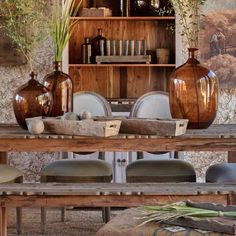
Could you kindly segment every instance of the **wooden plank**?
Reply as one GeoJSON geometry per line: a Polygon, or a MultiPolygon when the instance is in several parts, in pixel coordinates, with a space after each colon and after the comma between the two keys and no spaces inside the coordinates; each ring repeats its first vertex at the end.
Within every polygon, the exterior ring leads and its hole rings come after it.
{"type": "MultiPolygon", "coordinates": [[[[95,17],[72,17],[69,19],[73,19],[83,21],[96,21],[94,20],[107,21],[113,20],[115,21],[120,20],[129,21],[133,20],[134,21],[141,21],[145,20],[145,21],[162,20],[175,20],[175,16],[146,16],[148,17],[143,16],[139,16],[133,17],[135,16],[129,17],[121,17],[114,16],[110,17],[105,17],[107,18],[102,17],[98,17],[94,18],[95,17]]],[[[76,0],[78,1],[80,0],[76,0]]]]}
{"type": "Polygon", "coordinates": [[[77,152],[81,152],[112,151],[123,152],[132,151],[147,151],[151,152],[162,151],[227,151],[236,151],[236,138],[230,139],[213,139],[197,138],[193,139],[185,138],[153,138],[149,139],[142,136],[138,138],[134,135],[129,135],[124,138],[124,134],[120,136],[114,136],[113,138],[89,137],[85,137],[77,136],[72,139],[58,139],[58,137],[52,138],[54,136],[50,136],[50,139],[45,138],[33,139],[26,139],[16,138],[10,139],[4,138],[0,138],[0,151],[7,152],[11,151],[20,152],[32,152],[30,151],[39,152],[61,152],[66,151],[77,152]]]}
{"type": "Polygon", "coordinates": [[[127,68],[124,67],[120,67],[120,98],[127,98],[127,83],[128,77],[127,72],[127,68]]]}
{"type": "Polygon", "coordinates": [[[0,236],[7,236],[7,208],[2,206],[1,205],[0,212],[0,216],[1,214],[0,220],[1,218],[0,227],[1,227],[0,230],[0,236]]]}
{"type": "Polygon", "coordinates": [[[8,157],[7,152],[0,152],[0,164],[7,164],[8,162],[8,157]]]}
{"type": "Polygon", "coordinates": [[[187,130],[186,134],[176,137],[160,137],[137,135],[124,134],[112,137],[106,138],[87,137],[77,136],[72,138],[69,136],[48,135],[48,134],[37,136],[32,135],[16,126],[2,125],[0,127],[0,151],[4,152],[13,151],[59,151],[57,152],[66,151],[72,151],[76,152],[83,151],[174,151],[172,150],[181,151],[236,151],[236,125],[212,125],[209,129],[201,130],[187,130]]]}
{"type": "Polygon", "coordinates": [[[228,163],[236,163],[236,152],[234,151],[235,152],[231,151],[229,152],[228,153],[228,163]]]}
{"type": "Polygon", "coordinates": [[[152,205],[172,203],[176,202],[189,200],[196,201],[213,201],[219,204],[227,204],[227,195],[214,195],[216,196],[208,195],[202,195],[198,196],[184,195],[180,196],[170,195],[162,196],[164,195],[154,195],[150,196],[136,195],[98,195],[100,196],[93,195],[87,196],[79,195],[51,196],[45,195],[37,196],[33,195],[29,196],[21,196],[11,195],[9,196],[0,196],[1,204],[2,206],[11,207],[48,207],[60,207],[64,206],[87,207],[107,207],[111,206],[116,207],[135,207],[145,205],[152,205]]]}
{"type": "Polygon", "coordinates": [[[149,64],[151,61],[151,56],[149,55],[145,55],[147,56],[98,56],[96,57],[96,61],[98,64],[105,63],[144,63],[149,64]]]}
{"type": "Polygon", "coordinates": [[[203,195],[207,194],[216,195],[223,195],[236,193],[236,185],[234,184],[193,183],[145,183],[145,185],[142,183],[125,183],[121,184],[115,183],[81,183],[77,184],[75,183],[71,184],[55,183],[43,183],[39,184],[0,184],[1,192],[5,192],[9,195],[14,193],[15,194],[37,194],[41,195],[43,193],[47,195],[59,195],[57,194],[65,195],[69,195],[73,194],[82,195],[86,194],[89,195],[97,195],[98,193],[102,194],[106,193],[107,195],[112,194],[110,195],[119,194],[117,195],[123,194],[123,195],[132,193],[137,194],[142,193],[142,195],[203,195]]]}
{"type": "Polygon", "coordinates": [[[176,67],[176,64],[139,64],[134,64],[120,63],[116,64],[115,63],[111,64],[68,64],[69,68],[77,67],[77,69],[81,68],[82,67],[95,67],[93,68],[100,67],[137,67],[160,67],[158,68],[164,67],[162,68],[169,67],[173,67],[172,69],[176,67]]]}

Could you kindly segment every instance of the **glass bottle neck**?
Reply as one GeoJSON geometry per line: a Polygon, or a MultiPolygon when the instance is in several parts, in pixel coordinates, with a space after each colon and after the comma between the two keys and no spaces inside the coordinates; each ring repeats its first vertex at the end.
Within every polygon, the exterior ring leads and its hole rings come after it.
{"type": "Polygon", "coordinates": [[[98,34],[99,36],[103,36],[103,31],[100,27],[98,30],[98,34]]]}
{"type": "Polygon", "coordinates": [[[53,63],[54,71],[62,71],[62,62],[56,61],[53,63]]]}
{"type": "Polygon", "coordinates": [[[194,64],[198,64],[201,63],[197,60],[196,56],[196,53],[198,49],[196,48],[188,48],[188,52],[189,54],[188,59],[189,57],[188,62],[194,64]]]}
{"type": "Polygon", "coordinates": [[[30,78],[30,79],[28,83],[30,84],[28,85],[32,85],[36,83],[37,81],[37,74],[33,72],[32,72],[29,74],[30,78]]]}

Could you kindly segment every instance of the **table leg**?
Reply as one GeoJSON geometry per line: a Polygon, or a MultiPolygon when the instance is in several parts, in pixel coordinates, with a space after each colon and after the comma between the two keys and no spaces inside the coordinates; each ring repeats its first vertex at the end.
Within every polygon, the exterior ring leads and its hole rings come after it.
{"type": "MultiPolygon", "coordinates": [[[[5,207],[1,207],[0,210],[0,236],[7,236],[7,208],[5,207]]],[[[0,164],[7,164],[8,160],[8,157],[7,152],[0,152],[0,164]]]]}
{"type": "Polygon", "coordinates": [[[1,207],[0,212],[0,218],[1,222],[0,223],[0,236],[7,236],[7,208],[5,207],[1,207]]]}
{"type": "Polygon", "coordinates": [[[228,154],[228,163],[236,163],[236,152],[234,151],[229,151],[228,154]]]}
{"type": "Polygon", "coordinates": [[[7,164],[8,161],[8,157],[7,152],[0,152],[0,164],[7,164]]]}

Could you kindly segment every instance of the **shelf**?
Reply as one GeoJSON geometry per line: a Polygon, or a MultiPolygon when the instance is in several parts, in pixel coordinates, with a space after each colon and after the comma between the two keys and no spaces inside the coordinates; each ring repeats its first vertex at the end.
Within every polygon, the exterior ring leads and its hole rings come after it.
{"type": "Polygon", "coordinates": [[[69,64],[69,67],[95,67],[93,68],[100,67],[176,67],[176,65],[174,64],[69,64]]]}
{"type": "Polygon", "coordinates": [[[88,21],[98,21],[96,20],[103,21],[120,20],[127,20],[143,21],[164,20],[175,20],[175,16],[159,16],[143,17],[139,16],[141,17],[71,17],[69,18],[73,20],[88,21]]]}

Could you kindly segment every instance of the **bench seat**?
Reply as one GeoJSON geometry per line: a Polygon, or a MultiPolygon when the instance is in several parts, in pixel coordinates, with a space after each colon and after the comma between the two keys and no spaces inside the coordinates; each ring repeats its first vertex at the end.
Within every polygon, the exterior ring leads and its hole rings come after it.
{"type": "Polygon", "coordinates": [[[222,204],[230,204],[234,203],[234,197],[236,194],[236,184],[199,183],[126,183],[122,184],[112,183],[81,183],[77,184],[57,183],[42,183],[38,184],[0,184],[0,217],[1,221],[0,228],[0,235],[5,236],[7,235],[7,218],[6,209],[9,207],[63,207],[67,206],[84,207],[106,207],[110,206],[117,207],[135,207],[143,205],[156,205],[162,203],[169,203],[187,200],[208,202],[212,202],[222,204]]]}

